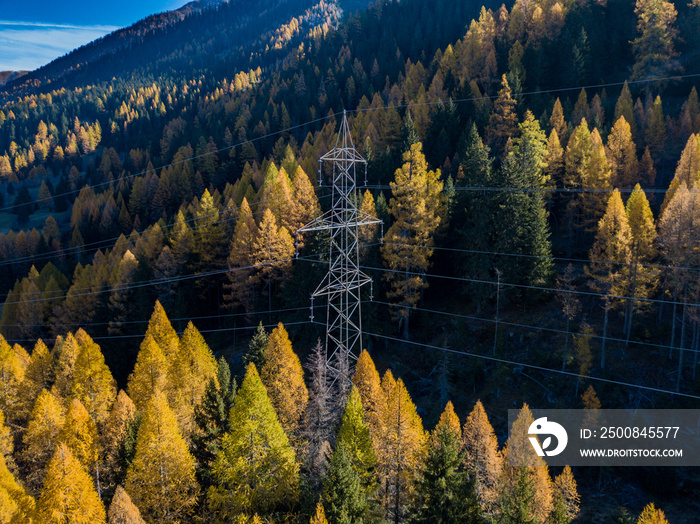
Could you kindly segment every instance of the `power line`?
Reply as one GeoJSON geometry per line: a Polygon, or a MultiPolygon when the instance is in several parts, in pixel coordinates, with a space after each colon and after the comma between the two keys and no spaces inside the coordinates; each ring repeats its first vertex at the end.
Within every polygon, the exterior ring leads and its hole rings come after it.
{"type": "MultiPolygon", "coordinates": [[[[169,318],[170,322],[178,322],[204,320],[248,316],[261,315],[284,312],[301,311],[308,311],[309,306],[286,308],[263,311],[230,313],[192,317],[169,318]]],[[[71,326],[77,327],[110,325],[113,322],[82,322],[78,323],[63,323],[60,325],[64,327],[71,326]]],[[[120,325],[148,324],[151,320],[128,320],[119,322],[120,325]]],[[[2,327],[43,327],[47,324],[6,324],[2,327]]]]}
{"type": "Polygon", "coordinates": [[[598,377],[544,367],[510,360],[492,356],[484,355],[451,349],[423,343],[400,339],[381,334],[365,332],[366,335],[383,339],[403,344],[408,344],[436,350],[500,363],[525,368],[534,369],[545,372],[555,373],[567,376],[613,384],[667,394],[700,400],[700,396],[672,391],[659,388],[598,377]]]}
{"type": "MultiPolygon", "coordinates": [[[[613,264],[617,266],[640,267],[659,269],[663,270],[668,269],[688,271],[700,271],[700,267],[689,267],[665,265],[627,262],[619,262],[607,260],[595,260],[577,259],[565,257],[557,257],[549,255],[536,255],[521,253],[514,253],[474,250],[455,248],[436,246],[415,245],[402,243],[390,242],[384,242],[382,243],[388,245],[393,245],[401,247],[406,247],[465,253],[522,258],[548,259],[565,262],[572,262],[583,265],[588,264],[613,264]]],[[[382,244],[380,243],[374,243],[362,247],[369,247],[382,244]]]]}
{"type": "MultiPolygon", "coordinates": [[[[149,169],[121,177],[117,181],[125,180],[145,175],[149,173],[156,173],[156,171],[182,164],[194,160],[229,150],[242,145],[259,141],[274,136],[285,133],[331,118],[335,118],[340,112],[328,115],[299,124],[277,131],[271,132],[265,135],[241,141],[235,144],[186,158],[177,161],[162,165],[157,168],[149,169]]],[[[51,200],[58,197],[65,196],[78,193],[85,188],[80,188],[33,201],[35,203],[51,200]]],[[[86,187],[93,188],[107,185],[114,184],[116,180],[112,180],[91,185],[86,187]]],[[[0,213],[12,209],[14,205],[0,208],[0,213]]]]}
{"type": "MultiPolygon", "coordinates": [[[[171,162],[150,170],[146,170],[119,178],[118,180],[125,180],[178,165],[214,154],[221,153],[242,145],[255,142],[300,128],[338,116],[341,112],[336,112],[331,114],[298,124],[254,138],[241,141],[237,143],[183,159],[176,162],[171,162]]],[[[348,113],[357,113],[370,111],[438,105],[448,103],[463,103],[484,100],[497,99],[498,95],[482,95],[484,96],[458,99],[438,100],[433,102],[401,104],[399,105],[349,110],[348,113]]],[[[626,82],[615,82],[546,90],[540,90],[518,93],[518,96],[530,96],[572,91],[583,89],[597,89],[606,87],[621,86],[626,82]]],[[[700,74],[670,76],[656,79],[647,79],[626,81],[629,84],[638,84],[668,80],[700,77],[700,74]]],[[[33,202],[43,202],[57,197],[70,195],[81,191],[83,187],[41,199],[37,199],[33,202]]],[[[90,188],[101,187],[115,182],[111,180],[91,185],[90,188]]],[[[0,208],[0,212],[12,209],[14,205],[0,208]]]]}
{"type": "Polygon", "coordinates": [[[393,304],[376,300],[372,300],[372,302],[390,307],[395,307],[435,314],[443,315],[461,319],[509,326],[517,328],[523,328],[567,335],[573,335],[593,339],[607,340],[613,342],[627,343],[661,349],[668,350],[677,350],[692,353],[700,353],[699,349],[685,348],[640,341],[622,339],[608,336],[597,335],[592,333],[576,333],[555,328],[524,324],[473,316],[428,309],[415,306],[414,307],[400,304],[393,304]]]}
{"type": "MultiPolygon", "coordinates": [[[[107,284],[100,286],[98,290],[72,294],[69,296],[74,297],[88,296],[116,291],[127,290],[150,286],[206,277],[239,271],[246,270],[298,260],[305,260],[319,262],[314,256],[321,256],[319,254],[302,257],[296,257],[251,265],[210,271],[191,274],[174,276],[167,279],[154,279],[116,286],[111,286],[107,284]]],[[[5,305],[14,305],[24,303],[41,302],[56,299],[67,298],[68,294],[63,295],[63,291],[55,291],[59,294],[54,297],[44,297],[36,299],[24,300],[9,302],[5,302],[5,305]]],[[[77,288],[78,290],[83,289],[93,289],[91,288],[77,288]]]]}
{"type": "MultiPolygon", "coordinates": [[[[569,193],[573,194],[584,193],[588,194],[605,193],[610,193],[616,190],[621,193],[632,193],[635,189],[614,188],[616,187],[604,188],[577,188],[573,187],[569,188],[547,187],[519,187],[497,186],[455,186],[451,187],[443,187],[443,192],[451,191],[478,192],[512,192],[535,193],[569,193]]],[[[390,190],[394,188],[390,185],[382,184],[376,185],[362,185],[363,188],[379,190],[390,190]]],[[[665,193],[669,190],[657,189],[643,189],[644,192],[657,193],[665,193]]],[[[693,188],[688,191],[692,193],[697,192],[697,189],[693,188]]],[[[429,186],[415,186],[416,188],[427,187],[429,186]]]]}
{"type": "MultiPolygon", "coordinates": [[[[521,93],[514,93],[514,95],[522,97],[529,96],[576,91],[584,89],[599,89],[609,87],[623,86],[625,83],[630,84],[638,84],[653,83],[666,80],[676,80],[700,77],[700,74],[686,74],[650,79],[631,80],[620,82],[605,83],[554,89],[529,91],[521,93]]],[[[380,110],[439,105],[447,103],[460,103],[481,101],[497,99],[499,95],[483,95],[480,97],[473,97],[457,99],[439,100],[431,102],[399,104],[400,105],[381,106],[350,110],[347,112],[366,112],[380,110]]]]}
{"type": "MultiPolygon", "coordinates": [[[[247,330],[256,329],[260,326],[256,325],[252,325],[250,326],[246,326],[227,328],[222,328],[203,330],[199,330],[200,333],[207,333],[226,332],[247,330]]],[[[144,335],[118,335],[114,336],[106,336],[90,337],[94,340],[106,340],[123,339],[144,338],[144,335]]],[[[9,343],[32,342],[36,342],[36,339],[4,339],[9,343]]],[[[303,321],[297,321],[284,323],[285,326],[308,324],[308,320],[303,321]]],[[[272,324],[263,324],[263,328],[277,327],[277,322],[272,324]]],[[[49,338],[41,340],[45,342],[55,341],[57,338],[49,338]]],[[[178,334],[181,335],[182,331],[178,334]]]]}
{"type": "MultiPolygon", "coordinates": [[[[561,293],[577,294],[586,296],[603,297],[607,297],[612,299],[629,300],[653,303],[676,305],[683,305],[691,307],[700,307],[700,303],[687,303],[680,301],[635,297],[625,296],[588,291],[576,290],[560,289],[522,284],[502,282],[498,285],[503,286],[542,291],[561,293]]],[[[419,275],[433,278],[481,284],[496,285],[497,283],[493,281],[482,280],[434,274],[429,273],[368,266],[360,266],[364,269],[409,275],[419,275]]]]}
{"type": "MultiPolygon", "coordinates": [[[[78,246],[70,247],[63,249],[49,251],[38,255],[13,258],[0,261],[0,266],[29,261],[42,260],[47,258],[52,259],[52,255],[63,254],[75,251],[79,251],[89,246],[99,246],[110,241],[117,240],[123,236],[119,236],[78,246]]],[[[233,217],[228,219],[221,219],[215,222],[192,226],[189,231],[195,231],[202,227],[204,227],[226,223],[234,219],[233,217]]],[[[223,213],[226,209],[214,212],[206,215],[192,217],[184,221],[185,224],[197,221],[223,213]]],[[[163,233],[149,237],[152,238],[160,238],[168,235],[167,230],[177,225],[177,221],[161,227],[163,233]]],[[[258,201],[253,204],[256,205],[282,200],[286,197],[282,196],[258,201]]],[[[128,236],[124,235],[125,241],[111,245],[105,245],[104,248],[114,248],[119,245],[131,243],[128,236]]],[[[324,199],[330,198],[330,194],[316,198],[320,201],[324,199]]],[[[254,216],[264,214],[264,210],[251,213],[254,216]]],[[[143,235],[152,225],[137,234],[143,235]]],[[[240,210],[241,206],[231,208],[235,211],[240,210]]]]}

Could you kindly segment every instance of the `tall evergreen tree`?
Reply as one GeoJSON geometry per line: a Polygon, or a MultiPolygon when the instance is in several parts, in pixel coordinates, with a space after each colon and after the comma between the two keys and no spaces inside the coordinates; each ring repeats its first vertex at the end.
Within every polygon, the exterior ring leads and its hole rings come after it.
{"type": "Polygon", "coordinates": [[[534,189],[534,191],[506,191],[499,199],[499,217],[496,228],[496,251],[512,254],[516,253],[526,255],[524,258],[506,257],[497,260],[498,267],[511,281],[540,286],[546,285],[551,278],[553,265],[549,235],[548,214],[543,190],[547,183],[544,167],[544,159],[546,152],[546,138],[534,116],[528,111],[523,122],[519,126],[519,136],[513,140],[512,150],[503,162],[499,182],[506,188],[534,189]]]}
{"type": "Polygon", "coordinates": [[[427,457],[424,464],[420,470],[414,503],[414,508],[410,521],[417,523],[451,523],[479,524],[483,522],[475,491],[474,480],[474,473],[463,469],[463,461],[460,423],[451,403],[449,401],[428,441],[427,457]]]}
{"type": "Polygon", "coordinates": [[[198,479],[203,489],[207,489],[212,483],[212,476],[211,467],[220,449],[223,436],[229,431],[229,414],[233,406],[236,392],[236,381],[231,376],[230,368],[223,355],[218,361],[217,379],[210,378],[201,401],[196,407],[194,413],[194,421],[196,425],[196,431],[192,434],[193,453],[198,465],[198,479]]]}
{"type": "Polygon", "coordinates": [[[249,344],[247,352],[243,356],[243,361],[246,366],[251,363],[255,364],[256,368],[262,368],[265,363],[265,355],[270,335],[266,332],[261,320],[249,344]]]}
{"type": "Polygon", "coordinates": [[[324,482],[323,504],[326,518],[330,524],[362,524],[369,518],[369,507],[365,492],[362,488],[360,476],[353,466],[350,454],[344,443],[339,443],[331,459],[329,469],[324,482]]]}
{"type": "MultiPolygon", "coordinates": [[[[450,222],[456,229],[458,241],[454,247],[469,245],[470,251],[457,253],[458,270],[477,282],[469,283],[465,291],[468,296],[476,302],[477,312],[480,312],[483,304],[490,292],[490,286],[482,283],[489,280],[491,268],[494,264],[494,257],[488,253],[492,251],[496,214],[494,196],[490,190],[480,191],[466,190],[457,192],[453,215],[450,222]]],[[[490,187],[494,185],[490,148],[483,143],[474,123],[467,132],[461,156],[461,168],[464,175],[457,185],[469,188],[490,187]]]]}
{"type": "Polygon", "coordinates": [[[376,470],[377,460],[370,434],[370,430],[364,419],[364,413],[361,398],[358,390],[352,386],[340,424],[337,440],[337,446],[344,446],[349,455],[353,467],[356,471],[367,499],[371,498],[377,486],[376,470]]]}

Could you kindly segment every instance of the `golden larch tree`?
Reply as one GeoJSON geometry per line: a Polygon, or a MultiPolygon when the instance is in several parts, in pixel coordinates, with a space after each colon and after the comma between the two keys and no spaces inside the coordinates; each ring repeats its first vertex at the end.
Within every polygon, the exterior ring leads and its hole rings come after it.
{"type": "Polygon", "coordinates": [[[65,412],[60,401],[50,392],[43,390],[38,397],[29,419],[27,429],[23,437],[23,451],[20,457],[26,471],[25,478],[27,486],[30,490],[37,491],[41,485],[45,467],[52,455],[55,447],[59,440],[59,434],[63,427],[65,420],[65,412]]]}
{"type": "Polygon", "coordinates": [[[403,381],[399,378],[392,386],[387,395],[387,401],[385,442],[380,457],[380,476],[383,489],[382,497],[387,518],[396,522],[402,521],[406,516],[407,506],[414,492],[416,480],[416,473],[423,459],[427,437],[420,417],[403,381]]]}
{"type": "MultiPolygon", "coordinates": [[[[298,166],[292,182],[293,188],[294,206],[290,232],[293,233],[298,229],[315,218],[320,214],[320,206],[313,187],[307,175],[301,167],[298,166]]],[[[303,246],[303,235],[299,236],[299,247],[303,246]]]]}
{"type": "Polygon", "coordinates": [[[562,105],[559,98],[557,98],[553,106],[552,113],[549,120],[548,125],[550,132],[555,130],[560,141],[565,141],[568,134],[567,124],[565,119],[562,105]]]}
{"type": "Polygon", "coordinates": [[[404,165],[395,171],[394,179],[391,183],[392,197],[389,202],[389,211],[395,220],[386,233],[381,251],[385,264],[390,271],[386,277],[391,287],[386,296],[399,307],[394,309],[394,316],[404,325],[404,335],[408,335],[408,321],[411,309],[417,305],[426,286],[425,273],[429,267],[433,252],[434,236],[440,225],[444,222],[446,210],[440,171],[428,171],[427,164],[422,151],[422,146],[419,141],[403,154],[404,165]]]}
{"type": "Polygon", "coordinates": [[[371,357],[365,348],[360,354],[356,363],[352,383],[358,391],[360,395],[364,412],[364,416],[369,426],[375,452],[379,454],[380,446],[384,434],[387,405],[387,399],[380,380],[379,374],[371,357]]]}
{"type": "Polygon", "coordinates": [[[181,337],[173,363],[168,367],[169,395],[169,402],[175,411],[182,434],[188,439],[194,428],[194,407],[200,403],[208,383],[213,379],[218,388],[217,372],[218,366],[211,350],[200,333],[191,321],[189,322],[181,337]]]}
{"type": "Polygon", "coordinates": [[[154,522],[177,523],[190,516],[196,503],[199,487],[195,478],[195,461],[178,429],[176,418],[169,406],[165,394],[159,391],[152,396],[147,405],[143,420],[138,431],[135,456],[127,472],[125,488],[146,518],[154,522]]]}
{"type": "Polygon", "coordinates": [[[260,377],[263,382],[280,421],[287,434],[291,436],[296,432],[299,422],[308,401],[308,391],[303,379],[303,370],[299,358],[294,352],[287,332],[281,321],[271,333],[264,353],[265,361],[260,373],[260,377]]]}
{"type": "Polygon", "coordinates": [[[498,92],[498,97],[494,104],[494,109],[491,115],[486,133],[488,143],[491,148],[499,154],[503,152],[506,145],[509,139],[514,136],[517,130],[517,114],[516,110],[517,102],[512,96],[512,92],[505,74],[503,74],[501,82],[501,88],[498,92]]]}
{"type": "Polygon", "coordinates": [[[316,511],[312,517],[309,524],[329,524],[326,518],[324,509],[323,505],[319,502],[316,507],[316,511]]]}
{"type": "Polygon", "coordinates": [[[244,197],[241,205],[238,219],[235,226],[231,247],[227,261],[229,270],[227,274],[228,282],[224,285],[227,292],[225,299],[228,304],[233,307],[241,305],[248,314],[253,308],[254,292],[253,246],[257,230],[257,226],[246,198],[244,197]]]}
{"type": "Polygon", "coordinates": [[[149,320],[146,336],[151,336],[154,341],[160,348],[162,352],[169,361],[176,351],[178,347],[179,339],[164,309],[158,300],[156,301],[153,312],[149,320]]]}
{"type": "Polygon", "coordinates": [[[96,475],[96,480],[99,493],[99,469],[97,464],[99,448],[98,433],[95,423],[79,399],[73,399],[67,412],[65,418],[64,426],[59,434],[59,441],[67,446],[70,450],[73,456],[80,463],[84,470],[92,475],[96,475]]]}
{"type": "Polygon", "coordinates": [[[140,347],[134,369],[128,379],[127,392],[139,411],[143,411],[151,398],[157,390],[165,390],[167,385],[168,361],[161,348],[148,332],[140,347]]]}
{"type": "Polygon", "coordinates": [[[543,459],[532,452],[532,446],[528,439],[528,430],[534,419],[528,405],[524,403],[511,429],[510,434],[503,451],[503,468],[500,487],[501,511],[507,514],[510,507],[521,502],[518,498],[519,492],[519,484],[524,476],[533,493],[532,499],[528,501],[523,501],[532,519],[539,524],[545,524],[553,508],[553,487],[548,468],[543,459]]]}
{"type": "Polygon", "coordinates": [[[52,387],[52,393],[57,397],[66,400],[70,395],[74,372],[74,368],[80,349],[80,345],[72,333],[68,333],[64,339],[58,339],[53,349],[55,381],[52,387]]]}
{"type": "Polygon", "coordinates": [[[499,480],[503,466],[501,456],[498,450],[498,442],[493,428],[489,421],[481,400],[477,402],[468,416],[462,429],[463,441],[464,461],[466,468],[475,474],[475,490],[481,507],[486,515],[495,517],[498,509],[499,480]]]}
{"type": "Polygon", "coordinates": [[[98,425],[104,424],[116,396],[116,382],[106,364],[100,348],[81,328],[76,334],[80,347],[75,363],[70,397],[79,399],[98,425]]]}
{"type": "Polygon", "coordinates": [[[578,516],[580,509],[580,496],[577,488],[577,484],[571,469],[567,464],[562,471],[554,480],[553,490],[554,496],[554,513],[560,516],[564,516],[568,523],[578,516]]]}
{"type": "Polygon", "coordinates": [[[139,510],[132,501],[129,495],[122,486],[117,486],[108,511],[108,520],[109,524],[146,524],[141,515],[139,510]]]}
{"type": "Polygon", "coordinates": [[[259,283],[268,290],[268,301],[271,307],[272,289],[275,282],[283,279],[289,273],[294,255],[294,243],[290,234],[286,227],[277,224],[277,220],[270,209],[266,208],[259,226],[257,234],[253,242],[253,262],[256,266],[256,277],[259,283]]]}
{"type": "Polygon", "coordinates": [[[620,189],[631,189],[638,181],[638,163],[636,153],[636,147],[632,139],[632,134],[630,125],[626,120],[624,116],[620,116],[613,126],[607,140],[607,144],[606,151],[611,169],[611,182],[612,186],[620,189]]]}
{"type": "Polygon", "coordinates": [[[52,355],[42,340],[37,340],[31,356],[31,361],[27,367],[24,379],[20,386],[20,404],[18,416],[20,420],[25,420],[28,418],[32,408],[40,392],[49,385],[52,374],[52,355]]]}
{"type": "Polygon", "coordinates": [[[649,503],[643,510],[638,519],[637,524],[669,524],[669,522],[666,518],[664,512],[660,509],[655,507],[654,503],[649,503]]]}
{"type": "Polygon", "coordinates": [[[632,239],[630,254],[632,265],[630,269],[629,283],[627,296],[632,298],[628,301],[626,313],[626,324],[625,331],[629,334],[631,329],[632,319],[635,309],[645,304],[635,301],[636,298],[646,298],[651,295],[657,282],[658,270],[651,265],[657,254],[656,243],[657,233],[652,211],[645,193],[637,183],[626,203],[626,211],[632,239]]]}
{"type": "Polygon", "coordinates": [[[4,457],[7,465],[12,471],[16,470],[13,456],[14,450],[14,439],[10,428],[6,423],[4,412],[0,410],[0,455],[4,457]]]}
{"type": "Polygon", "coordinates": [[[73,455],[66,444],[60,442],[48,466],[43,488],[37,502],[36,512],[37,520],[45,524],[64,524],[68,521],[72,524],[106,524],[106,518],[105,509],[93,485],[92,480],[80,463],[73,455]]]}
{"type": "MultiPolygon", "coordinates": [[[[376,217],[377,213],[375,201],[370,191],[367,189],[363,194],[361,203],[359,209],[361,215],[366,216],[376,217]]],[[[358,232],[358,238],[362,244],[368,244],[374,242],[377,236],[379,224],[371,224],[360,228],[358,232]]]]}
{"type": "Polygon", "coordinates": [[[8,420],[13,420],[21,414],[22,400],[20,393],[21,385],[25,375],[25,369],[20,359],[17,354],[0,334],[0,408],[5,414],[8,420]]]}
{"type": "Polygon", "coordinates": [[[35,503],[34,499],[26,493],[24,489],[17,481],[8,466],[4,457],[0,454],[0,523],[5,524],[23,523],[31,524],[35,503]]]}
{"type": "Polygon", "coordinates": [[[690,189],[694,188],[700,178],[700,135],[692,134],[688,139],[677,165],[674,177],[670,184],[660,210],[661,216],[683,182],[690,189]]]}

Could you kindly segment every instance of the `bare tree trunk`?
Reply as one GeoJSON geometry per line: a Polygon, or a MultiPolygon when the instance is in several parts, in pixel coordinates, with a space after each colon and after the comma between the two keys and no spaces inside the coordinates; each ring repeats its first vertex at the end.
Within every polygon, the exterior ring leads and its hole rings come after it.
{"type": "Polygon", "coordinates": [[[610,297],[606,295],[604,299],[604,306],[605,312],[604,319],[603,336],[601,352],[601,369],[605,370],[605,355],[607,336],[607,330],[609,313],[610,305],[610,297]]]}
{"type": "Polygon", "coordinates": [[[684,302],[682,313],[682,323],[680,339],[679,348],[679,356],[678,363],[677,380],[676,389],[677,393],[680,389],[680,386],[682,371],[684,352],[684,344],[686,320],[686,305],[684,302]]]}
{"type": "MultiPolygon", "coordinates": [[[[565,337],[565,343],[563,360],[562,365],[562,372],[565,368],[568,357],[568,346],[569,334],[570,322],[570,318],[567,316],[566,332],[565,337]]],[[[578,390],[578,386],[577,384],[577,388],[578,390]]]]}
{"type": "Polygon", "coordinates": [[[669,359],[673,358],[672,357],[673,348],[675,343],[676,317],[677,313],[677,300],[678,292],[677,294],[678,282],[678,276],[676,272],[674,283],[674,292],[672,318],[672,328],[670,344],[669,351],[669,359]]]}
{"type": "Polygon", "coordinates": [[[692,375],[692,379],[695,380],[696,378],[696,371],[698,363],[698,343],[700,339],[700,331],[698,328],[698,324],[697,319],[694,323],[694,338],[692,348],[694,353],[693,360],[692,375]]]}
{"type": "Polygon", "coordinates": [[[629,343],[630,337],[631,335],[632,321],[634,313],[634,303],[636,295],[636,285],[638,264],[636,258],[633,268],[633,276],[630,297],[628,300],[628,305],[625,325],[626,341],[626,347],[629,343]]]}
{"type": "Polygon", "coordinates": [[[496,320],[495,327],[494,341],[493,350],[493,355],[495,355],[497,346],[498,336],[499,315],[500,295],[500,280],[501,272],[496,268],[497,280],[497,298],[496,309],[495,322],[496,320]]]}

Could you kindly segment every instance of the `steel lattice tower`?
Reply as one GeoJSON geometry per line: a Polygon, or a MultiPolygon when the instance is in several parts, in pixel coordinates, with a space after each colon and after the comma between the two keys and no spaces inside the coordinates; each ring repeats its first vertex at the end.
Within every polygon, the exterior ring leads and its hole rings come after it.
{"type": "Polygon", "coordinates": [[[354,149],[345,111],[334,148],[320,158],[319,177],[320,182],[322,162],[332,161],[332,208],[322,215],[301,228],[296,232],[329,231],[330,237],[329,259],[330,263],[328,272],[312,295],[312,310],[311,317],[313,321],[313,300],[317,297],[327,296],[326,342],[326,366],[333,380],[349,381],[350,362],[356,360],[362,348],[361,330],[361,303],[360,290],[363,285],[371,282],[371,278],[359,270],[359,246],[358,237],[359,227],[382,223],[379,219],[359,211],[357,207],[356,168],[357,164],[364,164],[366,173],[366,160],[354,149]]]}

